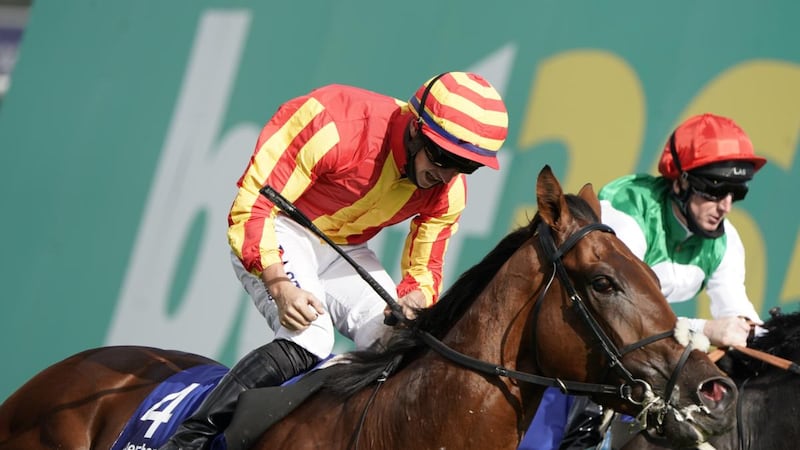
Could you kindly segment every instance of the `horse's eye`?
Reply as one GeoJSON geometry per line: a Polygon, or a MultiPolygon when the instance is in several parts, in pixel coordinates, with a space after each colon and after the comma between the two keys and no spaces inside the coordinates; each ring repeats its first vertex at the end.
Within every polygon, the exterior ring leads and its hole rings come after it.
{"type": "Polygon", "coordinates": [[[613,284],[609,278],[605,276],[598,276],[592,280],[592,287],[595,291],[599,293],[608,294],[612,293],[614,288],[613,284]]]}

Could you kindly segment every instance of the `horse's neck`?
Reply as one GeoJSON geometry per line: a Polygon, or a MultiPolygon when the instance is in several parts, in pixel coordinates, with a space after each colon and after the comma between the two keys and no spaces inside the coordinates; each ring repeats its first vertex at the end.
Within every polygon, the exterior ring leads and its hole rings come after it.
{"type": "Polygon", "coordinates": [[[450,341],[462,351],[476,357],[514,368],[519,357],[521,338],[531,314],[531,310],[535,299],[531,297],[531,286],[530,273],[536,273],[534,266],[523,272],[517,269],[518,265],[513,264],[517,259],[516,254],[498,272],[464,315],[451,329],[445,337],[445,341],[450,341]]]}
{"type": "MultiPolygon", "coordinates": [[[[473,436],[491,436],[501,432],[513,441],[518,430],[525,430],[533,418],[544,388],[504,377],[489,375],[467,368],[452,360],[442,364],[442,355],[432,352],[397,376],[406,377],[400,384],[396,396],[413,404],[407,410],[436,411],[435,415],[445,428],[447,423],[464,423],[464,415],[473,416],[478,413],[491,414],[493,420],[471,423],[469,430],[461,430],[457,433],[473,436]],[[481,405],[481,411],[446,407],[451,402],[462,405],[481,405]],[[421,390],[438,391],[437,396],[415,394],[421,390]],[[407,396],[409,380],[413,381],[415,395],[407,396]],[[500,431],[499,426],[507,427],[500,431]]],[[[541,280],[530,279],[540,273],[535,260],[528,254],[531,250],[529,245],[527,249],[518,250],[502,267],[459,319],[442,338],[442,342],[452,349],[483,362],[515,370],[530,370],[530,366],[520,367],[518,362],[534,360],[530,343],[528,323],[532,316],[533,294],[539,291],[541,280]]],[[[386,405],[386,414],[397,409],[397,403],[386,405]]],[[[506,448],[498,442],[493,442],[484,448],[506,448]]]]}

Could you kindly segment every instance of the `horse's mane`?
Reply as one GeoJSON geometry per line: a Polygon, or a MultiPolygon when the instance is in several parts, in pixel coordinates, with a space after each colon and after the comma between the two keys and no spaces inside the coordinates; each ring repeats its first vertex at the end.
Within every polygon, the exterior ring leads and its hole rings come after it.
{"type": "MultiPolygon", "coordinates": [[[[797,362],[797,358],[800,353],[800,311],[791,313],[774,315],[762,325],[769,332],[754,338],[748,343],[748,347],[758,350],[783,358],[797,362]]],[[[740,355],[734,358],[726,358],[720,361],[720,366],[730,375],[734,378],[748,378],[759,374],[771,366],[747,356],[740,355]]]]}
{"type": "MultiPolygon", "coordinates": [[[[385,350],[380,352],[368,350],[351,352],[343,355],[347,363],[334,365],[328,369],[332,374],[326,383],[326,388],[334,393],[347,397],[376,381],[392,362],[400,361],[399,365],[392,370],[397,371],[420,356],[428,347],[420,338],[418,331],[425,331],[440,339],[467,310],[504,264],[519,248],[533,236],[541,219],[537,213],[527,225],[519,227],[506,236],[479,262],[466,271],[441,296],[438,302],[432,307],[418,310],[416,319],[408,322],[405,328],[395,328],[385,350]]],[[[600,220],[584,199],[568,193],[566,199],[571,214],[579,220],[591,222],[600,220]]]]}
{"type": "Polygon", "coordinates": [[[750,345],[752,347],[780,357],[791,357],[800,347],[800,311],[792,313],[776,315],[766,321],[763,327],[769,331],[767,333],[755,338],[750,345]]]}

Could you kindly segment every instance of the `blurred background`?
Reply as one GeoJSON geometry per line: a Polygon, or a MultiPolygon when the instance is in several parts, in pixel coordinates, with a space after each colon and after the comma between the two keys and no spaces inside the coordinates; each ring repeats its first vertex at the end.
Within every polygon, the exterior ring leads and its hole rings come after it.
{"type": "Polygon", "coordinates": [[[28,0],[0,0],[0,103],[8,90],[10,81],[10,75],[13,67],[16,61],[17,53],[20,42],[27,20],[29,7],[31,2],[28,0]]]}
{"type": "MultiPolygon", "coordinates": [[[[598,189],[613,178],[631,172],[653,172],[669,132],[688,115],[707,111],[732,117],[748,132],[759,152],[770,160],[730,217],[746,243],[748,293],[764,318],[773,305],[796,311],[800,297],[800,213],[795,196],[800,192],[800,170],[796,161],[800,123],[800,3],[788,0],[675,2],[513,1],[440,0],[384,3],[364,0],[277,2],[234,0],[121,0],[19,1],[0,0],[0,206],[0,274],[2,310],[0,314],[0,401],[38,371],[64,357],[90,347],[121,344],[148,345],[194,351],[229,364],[272,336],[232,273],[225,234],[228,208],[261,126],[282,102],[326,83],[352,84],[406,100],[428,78],[446,70],[471,70],[486,76],[505,96],[510,116],[510,135],[502,152],[501,171],[480,170],[470,179],[469,204],[446,259],[446,283],[484,256],[507,232],[535,213],[535,179],[544,164],[550,164],[568,192],[590,182],[598,189]]],[[[372,246],[395,275],[405,226],[384,230],[372,246]]],[[[677,305],[678,314],[707,316],[706,298],[677,305]]],[[[350,348],[342,338],[337,350],[350,348]]]]}

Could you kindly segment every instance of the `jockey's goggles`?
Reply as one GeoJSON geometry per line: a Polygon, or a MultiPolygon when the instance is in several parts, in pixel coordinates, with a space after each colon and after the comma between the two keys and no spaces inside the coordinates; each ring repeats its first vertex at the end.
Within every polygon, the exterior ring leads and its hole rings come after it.
{"type": "Polygon", "coordinates": [[[423,141],[423,148],[428,158],[433,165],[445,169],[454,168],[460,173],[471,174],[484,165],[456,155],[445,150],[438,146],[419,129],[419,133],[423,141]]]}
{"type": "Polygon", "coordinates": [[[744,182],[732,182],[717,180],[711,178],[701,177],[684,172],[684,175],[687,180],[692,191],[705,200],[716,202],[723,200],[730,194],[733,201],[739,201],[745,198],[749,190],[748,185],[744,182]]]}

